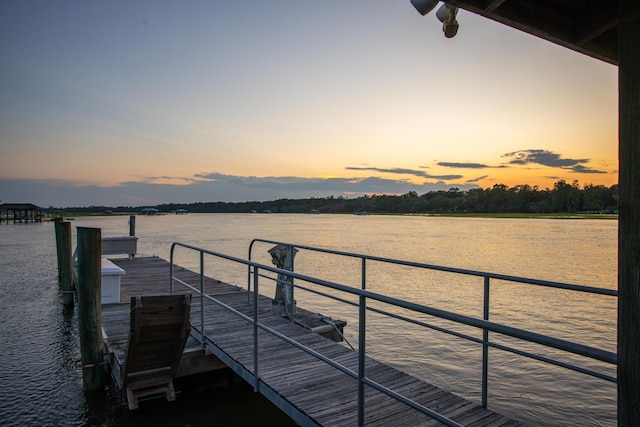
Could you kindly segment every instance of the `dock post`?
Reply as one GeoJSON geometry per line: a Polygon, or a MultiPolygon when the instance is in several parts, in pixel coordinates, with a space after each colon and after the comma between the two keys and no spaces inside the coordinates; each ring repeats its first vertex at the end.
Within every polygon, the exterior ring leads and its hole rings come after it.
{"type": "Polygon", "coordinates": [[[618,426],[640,425],[640,231],[640,136],[640,58],[638,54],[638,42],[640,38],[640,3],[636,0],[619,0],[618,7],[620,20],[618,29],[619,89],[619,181],[618,260],[618,343],[617,352],[618,370],[618,426]]]}
{"type": "Polygon", "coordinates": [[[55,218],[54,227],[56,245],[57,257],[57,261],[58,283],[61,284],[62,264],[62,253],[63,251],[61,247],[61,239],[60,235],[61,233],[61,229],[59,225],[62,221],[61,219],[55,218]]]}
{"type": "MultiPolygon", "coordinates": [[[[129,236],[131,236],[135,237],[136,233],[135,226],[136,218],[135,220],[135,215],[130,215],[129,220],[129,236]]],[[[129,254],[129,258],[130,260],[134,258],[135,254],[129,254]]]]}
{"type": "Polygon", "coordinates": [[[74,287],[72,251],[71,238],[71,226],[69,222],[65,222],[60,219],[56,219],[55,224],[56,243],[58,267],[58,278],[62,293],[63,302],[64,306],[73,306],[74,302],[74,287]]]}
{"type": "Polygon", "coordinates": [[[101,229],[93,228],[77,227],[78,269],[78,321],[83,379],[83,388],[86,394],[104,390],[103,345],[102,337],[101,306],[101,229]]]}

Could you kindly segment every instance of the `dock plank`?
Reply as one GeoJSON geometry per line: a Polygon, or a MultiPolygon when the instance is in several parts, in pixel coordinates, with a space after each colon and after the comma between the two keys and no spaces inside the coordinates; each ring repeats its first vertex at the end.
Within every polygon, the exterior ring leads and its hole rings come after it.
{"type": "MultiPolygon", "coordinates": [[[[306,420],[302,424],[336,426],[357,424],[358,384],[357,380],[261,329],[259,335],[259,377],[274,396],[266,395],[276,404],[296,419],[306,420]]],[[[514,421],[371,358],[365,358],[365,370],[368,378],[463,425],[479,427],[521,425],[514,421]]],[[[124,360],[129,328],[129,301],[132,296],[169,293],[169,263],[156,257],[138,257],[133,259],[112,259],[114,263],[127,272],[122,278],[120,304],[102,305],[103,327],[109,347],[117,360],[124,360]]],[[[205,301],[205,333],[215,347],[235,361],[236,369],[253,372],[253,325],[209,301],[205,301]]],[[[358,368],[358,354],[344,345],[334,342],[298,325],[274,315],[271,309],[271,298],[260,295],[259,308],[261,323],[356,372],[358,368]]],[[[365,425],[372,426],[437,426],[441,423],[366,385],[365,390],[365,425]]],[[[205,291],[224,303],[249,316],[253,315],[253,302],[248,300],[246,289],[207,277],[204,282],[205,291]]],[[[191,323],[193,336],[200,336],[201,298],[194,294],[192,298],[191,323]]],[[[186,344],[184,356],[191,353],[189,365],[196,363],[192,357],[205,357],[201,343],[192,336],[186,344]]],[[[197,273],[179,267],[174,269],[175,276],[197,287],[200,279],[197,273]]],[[[199,372],[224,366],[218,358],[209,353],[208,358],[217,361],[206,366],[199,366],[199,372]]],[[[173,289],[177,293],[192,293],[176,284],[173,289]]]]}

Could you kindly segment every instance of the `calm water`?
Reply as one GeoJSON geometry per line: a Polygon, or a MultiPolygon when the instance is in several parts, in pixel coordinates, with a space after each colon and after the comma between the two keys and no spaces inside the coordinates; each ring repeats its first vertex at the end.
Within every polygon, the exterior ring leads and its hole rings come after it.
{"type": "MultiPolygon", "coordinates": [[[[617,221],[547,220],[330,215],[194,214],[135,218],[139,253],[169,258],[170,242],[178,241],[245,258],[250,240],[257,237],[428,263],[607,288],[616,288],[617,221]]],[[[0,394],[0,425],[88,425],[125,426],[146,423],[181,426],[210,425],[213,419],[225,425],[285,425],[288,419],[241,385],[224,391],[200,386],[197,393],[187,388],[173,405],[150,403],[130,414],[111,390],[106,399],[84,399],[80,371],[73,366],[79,355],[75,313],[62,310],[57,289],[54,233],[52,224],[0,225],[0,312],[4,321],[0,327],[1,349],[0,389],[11,391],[0,394]],[[222,414],[234,414],[221,421],[222,414]]],[[[615,385],[491,349],[490,354],[489,407],[531,425],[615,425],[615,385]]],[[[615,352],[616,303],[614,298],[597,298],[560,291],[523,286],[519,287],[495,281],[492,285],[491,319],[615,352]]],[[[480,397],[480,346],[434,332],[414,329],[370,314],[367,325],[369,354],[462,396],[477,401],[480,397]]],[[[416,271],[373,264],[367,266],[368,290],[478,317],[482,316],[482,282],[478,279],[416,271]]],[[[296,256],[296,271],[359,287],[359,263],[302,252],[296,256]]],[[[357,315],[352,308],[298,292],[295,299],[305,308],[348,321],[346,339],[357,344],[357,315]]],[[[104,237],[128,234],[128,217],[76,218],[72,223],[73,235],[77,226],[100,227],[104,237]]],[[[243,286],[247,272],[209,266],[208,274],[243,286]]],[[[269,245],[255,247],[253,259],[270,265],[269,245]]],[[[177,252],[177,262],[190,267],[197,264],[187,253],[177,252]]],[[[588,366],[614,376],[612,368],[588,361],[588,366]]],[[[567,360],[584,362],[577,358],[564,356],[567,360]]]]}

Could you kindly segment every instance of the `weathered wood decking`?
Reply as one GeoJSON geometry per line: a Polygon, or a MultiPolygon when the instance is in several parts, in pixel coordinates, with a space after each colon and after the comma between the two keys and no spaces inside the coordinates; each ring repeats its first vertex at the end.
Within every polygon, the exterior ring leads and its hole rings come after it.
{"type": "MultiPolygon", "coordinates": [[[[258,375],[261,380],[258,390],[301,425],[351,426],[357,424],[357,380],[264,331],[259,331],[258,375]]],[[[193,337],[189,339],[177,376],[219,368],[223,362],[248,381],[254,369],[253,325],[209,301],[205,310],[205,328],[209,350],[219,357],[206,356],[196,337],[200,336],[200,297],[193,295],[191,317],[193,337]]],[[[367,377],[465,426],[516,426],[518,423],[375,360],[367,357],[366,364],[367,377]]],[[[122,278],[120,304],[102,305],[103,326],[106,341],[114,359],[124,360],[129,326],[129,301],[131,296],[167,293],[169,289],[169,263],[157,258],[136,258],[132,260],[112,260],[127,272],[122,278]]],[[[272,314],[271,298],[260,297],[260,322],[356,372],[358,368],[358,353],[342,345],[272,314]]],[[[436,426],[440,423],[403,404],[367,386],[366,390],[365,419],[366,425],[403,426],[436,426]]],[[[246,289],[222,283],[207,277],[205,281],[205,291],[241,312],[251,316],[254,303],[248,303],[246,289]]],[[[198,274],[181,269],[173,274],[190,283],[198,283],[198,274]]],[[[119,366],[115,363],[113,368],[117,379],[119,366]]],[[[176,285],[174,292],[181,291],[176,285]]]]}

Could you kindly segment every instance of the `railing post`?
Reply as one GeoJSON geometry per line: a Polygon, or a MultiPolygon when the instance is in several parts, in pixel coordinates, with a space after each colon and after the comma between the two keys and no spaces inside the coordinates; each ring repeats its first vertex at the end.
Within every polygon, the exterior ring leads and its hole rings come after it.
{"type": "MultiPolygon", "coordinates": [[[[290,308],[291,318],[290,320],[292,324],[295,323],[295,314],[296,308],[294,292],[295,287],[294,286],[294,278],[289,276],[289,280],[287,284],[290,290],[290,308]]],[[[290,257],[290,271],[294,271],[294,257],[297,250],[291,246],[287,246],[287,257],[290,257]]]]}
{"type": "Polygon", "coordinates": [[[258,340],[258,325],[259,319],[258,315],[259,311],[259,306],[258,302],[259,298],[258,293],[259,289],[258,282],[259,275],[258,274],[258,268],[254,266],[253,274],[254,276],[254,284],[253,319],[254,349],[253,353],[254,363],[254,392],[259,392],[259,368],[258,370],[259,363],[258,340]]]}
{"type": "MultiPolygon", "coordinates": [[[[251,265],[247,265],[247,303],[251,302],[250,301],[251,293],[251,282],[252,270],[251,265]]],[[[252,257],[252,250],[253,246],[257,239],[253,239],[250,244],[249,246],[248,253],[248,260],[251,261],[252,257]]]]}
{"type": "MultiPolygon", "coordinates": [[[[365,398],[365,385],[363,381],[365,377],[366,336],[366,297],[363,295],[359,295],[359,333],[358,356],[358,426],[364,426],[365,398]]],[[[362,290],[366,290],[366,259],[362,257],[362,270],[361,274],[362,290]]]]}
{"type": "MultiPolygon", "coordinates": [[[[488,401],[488,361],[489,339],[489,331],[483,328],[482,362],[482,406],[487,409],[488,401]]],[[[489,319],[490,280],[489,276],[484,276],[484,292],[483,315],[483,319],[488,321],[489,319]]]]}
{"type": "Polygon", "coordinates": [[[251,284],[252,270],[251,265],[247,265],[247,303],[250,303],[251,299],[251,284]]]}
{"type": "Polygon", "coordinates": [[[169,293],[173,295],[173,270],[174,262],[173,264],[174,256],[175,243],[173,243],[170,250],[170,256],[169,277],[170,275],[169,281],[170,279],[169,288],[169,293]]]}
{"type": "Polygon", "coordinates": [[[205,298],[204,297],[204,285],[205,281],[204,277],[204,252],[201,251],[199,252],[200,256],[200,310],[201,308],[200,315],[201,331],[202,343],[203,349],[205,346],[205,323],[204,318],[205,320],[204,314],[205,306],[204,302],[205,298]]]}

